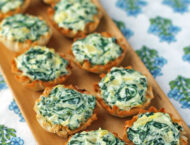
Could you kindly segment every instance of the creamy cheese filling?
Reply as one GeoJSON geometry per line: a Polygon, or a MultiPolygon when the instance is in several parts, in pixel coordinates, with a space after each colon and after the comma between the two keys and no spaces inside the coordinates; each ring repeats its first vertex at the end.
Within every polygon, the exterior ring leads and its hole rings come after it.
{"type": "Polygon", "coordinates": [[[180,144],[179,140],[181,127],[177,123],[173,123],[169,115],[170,114],[158,112],[156,113],[155,113],[151,112],[153,113],[149,113],[141,114],[139,117],[134,123],[132,127],[127,129],[127,134],[129,139],[136,145],[178,145],[180,144]]]}
{"type": "Polygon", "coordinates": [[[2,37],[6,37],[6,39],[13,41],[23,42],[27,40],[35,41],[39,39],[40,37],[48,34],[50,28],[49,27],[46,23],[45,21],[41,20],[37,17],[32,16],[28,15],[21,14],[17,14],[6,18],[1,22],[0,29],[0,34],[2,37]]]}
{"type": "Polygon", "coordinates": [[[96,105],[96,99],[95,97],[91,95],[83,94],[75,90],[66,88],[65,89],[63,85],[58,85],[51,90],[50,94],[46,97],[42,96],[40,101],[37,105],[38,110],[41,115],[49,122],[60,125],[67,126],[72,130],[76,129],[76,128],[80,127],[81,123],[85,123],[92,115],[96,105]]]}
{"type": "Polygon", "coordinates": [[[51,80],[53,80],[68,73],[67,67],[68,65],[68,61],[61,57],[57,54],[55,52],[53,49],[49,49],[46,47],[39,46],[35,46],[33,47],[32,47],[27,51],[15,59],[17,68],[21,71],[23,75],[28,77],[32,80],[53,81],[51,80]]]}
{"type": "Polygon", "coordinates": [[[87,24],[88,23],[94,21],[94,15],[96,15],[98,11],[96,5],[90,0],[62,0],[56,4],[54,8],[55,11],[54,16],[54,20],[58,25],[60,27],[68,29],[72,29],[75,33],[76,32],[81,30],[82,32],[87,24]]]}
{"type": "Polygon", "coordinates": [[[106,130],[98,129],[100,130],[90,131],[88,132],[84,131],[80,133],[76,133],[74,136],[73,135],[67,144],[68,145],[125,145],[124,141],[120,140],[120,139],[115,137],[113,134],[106,130]]]}
{"type": "Polygon", "coordinates": [[[87,60],[93,65],[104,65],[113,60],[114,60],[120,56],[121,56],[122,51],[123,51],[121,47],[116,43],[116,39],[114,37],[110,38],[107,38],[100,35],[102,34],[94,33],[96,34],[91,34],[86,37],[86,38],[75,41],[72,47],[72,51],[74,55],[77,62],[82,63],[86,60],[87,60]]]}
{"type": "Polygon", "coordinates": [[[14,10],[22,6],[24,2],[24,0],[0,0],[0,10],[2,13],[6,13],[10,11],[14,10]]]}
{"type": "Polygon", "coordinates": [[[105,102],[110,106],[113,107],[113,105],[117,106],[120,110],[128,110],[141,104],[145,102],[146,98],[147,85],[147,81],[146,77],[139,72],[136,71],[132,69],[127,69],[119,67],[113,67],[109,73],[99,82],[99,85],[101,92],[100,98],[101,96],[105,102]]]}

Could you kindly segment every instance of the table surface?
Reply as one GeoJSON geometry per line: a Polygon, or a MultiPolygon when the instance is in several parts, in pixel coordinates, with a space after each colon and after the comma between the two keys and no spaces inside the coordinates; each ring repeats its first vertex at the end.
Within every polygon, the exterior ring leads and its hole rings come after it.
{"type": "MultiPolygon", "coordinates": [[[[189,40],[190,36],[190,1],[178,0],[177,1],[171,0],[159,0],[155,1],[149,0],[99,0],[110,16],[116,23],[126,38],[135,50],[159,84],[188,125],[190,126],[190,50],[190,44],[189,40]]],[[[0,132],[5,133],[0,136],[0,144],[3,139],[13,144],[25,145],[33,145],[37,144],[28,127],[14,99],[1,74],[0,75],[0,132]]]]}

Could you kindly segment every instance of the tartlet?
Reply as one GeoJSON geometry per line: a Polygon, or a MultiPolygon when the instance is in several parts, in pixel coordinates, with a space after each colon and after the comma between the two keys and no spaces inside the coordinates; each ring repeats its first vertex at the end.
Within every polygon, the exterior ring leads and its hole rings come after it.
{"type": "Polygon", "coordinates": [[[23,13],[26,10],[30,3],[30,0],[1,0],[0,3],[0,20],[1,20],[6,17],[19,13],[23,13]]]}
{"type": "Polygon", "coordinates": [[[96,145],[94,144],[99,145],[125,145],[125,142],[120,139],[117,134],[109,132],[108,130],[102,130],[101,128],[97,130],[88,131],[84,131],[80,133],[77,133],[69,138],[68,141],[63,145],[74,145],[78,144],[83,143],[82,145],[96,145]]]}
{"type": "Polygon", "coordinates": [[[67,77],[71,75],[71,67],[70,62],[66,59],[64,54],[58,54],[53,50],[55,49],[50,49],[44,46],[34,46],[22,53],[18,53],[15,57],[12,62],[12,70],[15,74],[17,79],[23,84],[27,87],[37,91],[38,90],[42,90],[46,87],[55,85],[61,83],[63,83],[67,78],[67,77]]]}
{"type": "Polygon", "coordinates": [[[97,119],[96,110],[97,105],[96,104],[96,97],[91,95],[87,92],[84,90],[77,89],[77,88],[71,85],[69,86],[57,85],[57,86],[50,88],[46,88],[41,97],[37,100],[35,104],[34,109],[36,113],[36,117],[39,123],[46,131],[51,132],[63,137],[66,137],[82,130],[89,126],[93,121],[97,119]]]}
{"type": "Polygon", "coordinates": [[[126,53],[126,47],[121,39],[117,39],[111,35],[107,32],[103,32],[101,33],[93,33],[78,39],[72,44],[72,47],[70,52],[72,56],[74,62],[82,69],[95,73],[101,73],[106,71],[110,69],[111,67],[116,66],[120,64],[124,58],[126,53]]]}
{"type": "Polygon", "coordinates": [[[9,49],[13,51],[17,51],[18,52],[23,50],[31,46],[36,45],[45,45],[49,40],[52,34],[52,31],[48,24],[41,18],[25,14],[16,14],[12,16],[6,18],[1,21],[0,26],[0,41],[9,49]]]}
{"type": "Polygon", "coordinates": [[[43,0],[43,2],[47,4],[51,4],[59,2],[61,0],[43,0]]]}
{"type": "Polygon", "coordinates": [[[48,14],[51,21],[54,26],[58,30],[64,35],[71,38],[76,37],[82,36],[88,33],[90,33],[94,31],[98,26],[100,22],[102,15],[102,13],[97,5],[91,0],[60,0],[60,1],[54,4],[52,4],[52,7],[48,9],[48,14]]]}
{"type": "Polygon", "coordinates": [[[172,114],[168,113],[163,109],[159,110],[153,107],[150,107],[149,110],[141,110],[138,115],[134,116],[131,120],[125,122],[125,132],[124,139],[127,143],[135,145],[142,145],[149,144],[162,145],[160,144],[167,145],[188,145],[188,141],[184,134],[185,134],[181,125],[182,125],[181,121],[178,120],[174,118],[172,114]]]}
{"type": "Polygon", "coordinates": [[[150,103],[154,96],[153,95],[152,88],[148,83],[146,76],[130,67],[122,68],[124,67],[114,67],[106,74],[102,74],[100,75],[101,79],[99,83],[95,84],[95,90],[97,93],[97,99],[98,101],[105,110],[110,114],[114,116],[121,117],[121,118],[129,116],[136,114],[143,108],[147,107],[150,103]]]}

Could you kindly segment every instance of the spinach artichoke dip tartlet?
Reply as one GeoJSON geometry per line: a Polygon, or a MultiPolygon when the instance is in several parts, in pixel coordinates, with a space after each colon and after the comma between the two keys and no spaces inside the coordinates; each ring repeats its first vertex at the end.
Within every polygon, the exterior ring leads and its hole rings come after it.
{"type": "Polygon", "coordinates": [[[8,48],[13,51],[21,51],[33,45],[45,45],[49,40],[51,36],[52,32],[51,28],[50,28],[46,22],[39,17],[23,14],[17,14],[6,18],[1,21],[0,26],[0,41],[8,48]]]}
{"type": "Polygon", "coordinates": [[[96,73],[100,73],[106,71],[112,67],[115,66],[119,65],[123,59],[126,53],[126,46],[122,44],[122,41],[113,37],[108,33],[106,32],[102,32],[104,33],[94,33],[79,39],[74,42],[71,49],[71,53],[73,57],[74,62],[81,68],[88,71],[96,73]]]}
{"type": "Polygon", "coordinates": [[[97,93],[97,99],[103,108],[106,110],[112,115],[119,117],[125,117],[133,115],[138,113],[140,109],[147,107],[150,103],[153,96],[152,88],[148,84],[146,76],[137,71],[136,71],[130,67],[125,68],[121,67],[114,67],[106,74],[101,74],[100,77],[102,78],[98,84],[95,84],[95,90],[97,93]]]}
{"type": "Polygon", "coordinates": [[[187,139],[184,135],[184,133],[183,129],[181,125],[181,121],[177,120],[173,118],[172,114],[166,113],[164,109],[159,110],[159,111],[155,108],[150,106],[149,110],[141,110],[138,115],[133,117],[131,121],[126,121],[125,130],[124,141],[125,139],[126,143],[137,145],[188,145],[188,143],[187,139]]]}
{"type": "Polygon", "coordinates": [[[30,4],[30,0],[0,0],[0,20],[1,20],[6,17],[10,16],[17,13],[21,13],[25,11],[29,5],[30,4]]]}
{"type": "Polygon", "coordinates": [[[125,142],[120,139],[119,138],[117,135],[112,133],[107,130],[100,129],[98,130],[88,131],[84,131],[80,133],[77,133],[71,137],[69,139],[64,145],[125,145],[125,142]]]}
{"type": "Polygon", "coordinates": [[[61,0],[57,3],[53,4],[51,8],[48,9],[48,11],[49,17],[52,23],[55,27],[56,28],[66,36],[69,37],[73,38],[74,37],[82,36],[85,34],[93,32],[96,29],[100,22],[102,15],[102,14],[100,10],[95,3],[91,0],[61,0]]]}
{"type": "Polygon", "coordinates": [[[36,102],[34,108],[34,109],[36,113],[36,117],[39,123],[46,131],[58,134],[59,136],[66,137],[82,130],[89,126],[93,121],[97,119],[96,112],[96,97],[95,97],[91,95],[87,92],[83,90],[77,89],[77,88],[73,86],[68,86],[58,85],[52,88],[46,88],[44,92],[41,96],[36,102]]]}
{"type": "Polygon", "coordinates": [[[28,50],[23,53],[20,53],[16,55],[12,62],[12,70],[16,75],[17,78],[26,86],[32,89],[37,90],[42,90],[46,87],[58,84],[64,82],[71,73],[71,67],[69,61],[64,58],[64,54],[59,54],[55,53],[54,49],[48,49],[47,47],[41,46],[33,46],[28,50]]]}

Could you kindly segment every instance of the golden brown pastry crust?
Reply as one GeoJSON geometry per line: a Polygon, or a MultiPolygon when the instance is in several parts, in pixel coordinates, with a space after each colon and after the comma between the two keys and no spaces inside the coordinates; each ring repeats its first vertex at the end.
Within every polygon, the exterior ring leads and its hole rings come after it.
{"type": "MultiPolygon", "coordinates": [[[[75,60],[75,57],[73,53],[72,52],[72,45],[71,48],[69,53],[71,54],[73,62],[82,69],[86,70],[90,72],[97,73],[101,73],[107,71],[114,66],[118,66],[121,63],[125,56],[127,48],[124,44],[122,39],[117,39],[116,43],[121,47],[123,51],[121,55],[117,58],[115,60],[111,61],[104,65],[91,65],[89,61],[87,60],[86,60],[81,64],[75,60]]],[[[113,37],[112,35],[107,32],[101,32],[103,33],[99,33],[104,37],[108,37],[107,38],[113,37]]],[[[82,39],[88,36],[82,36],[84,37],[80,37],[79,39],[75,39],[75,41],[79,40],[80,39],[82,39]]]]}
{"type": "MultiPolygon", "coordinates": [[[[135,144],[129,140],[127,134],[127,129],[131,127],[133,124],[138,118],[139,113],[140,114],[148,112],[152,112],[156,113],[157,112],[168,113],[170,116],[173,122],[177,123],[181,125],[182,125],[182,122],[179,120],[175,119],[171,113],[166,112],[164,108],[163,108],[159,110],[152,106],[147,110],[141,109],[138,114],[138,115],[135,116],[132,116],[134,117],[130,120],[125,122],[125,128],[124,126],[125,134],[123,140],[127,143],[133,145],[135,144]]],[[[180,145],[188,145],[188,140],[186,136],[185,138],[185,132],[183,131],[179,132],[181,133],[180,138],[180,145]]]]}
{"type": "MultiPolygon", "coordinates": [[[[71,62],[67,59],[66,59],[69,63],[67,67],[68,73],[68,74],[62,76],[55,79],[56,80],[51,81],[47,81],[47,82],[39,80],[32,80],[28,77],[23,75],[21,70],[18,69],[16,65],[15,58],[24,53],[26,51],[22,51],[22,52],[17,53],[12,61],[11,65],[12,71],[15,75],[18,80],[25,86],[28,88],[32,89],[33,90],[38,91],[42,90],[46,87],[50,87],[64,82],[71,74],[71,68],[72,70],[71,62]]],[[[60,53],[59,55],[64,58],[65,58],[65,55],[60,53]]]]}
{"type": "MultiPolygon", "coordinates": [[[[123,140],[118,136],[118,134],[114,132],[111,132],[115,137],[121,139],[119,140],[123,140]]],[[[73,135],[69,137],[69,139],[62,145],[67,145],[70,140],[71,139],[73,135]]],[[[92,131],[96,131],[94,130],[84,130],[87,132],[92,131]]],[[[110,131],[109,130],[109,132],[110,132],[110,131]]]]}
{"type": "MultiPolygon", "coordinates": [[[[38,108],[37,110],[36,104],[41,101],[41,98],[38,98],[35,102],[34,111],[37,113],[36,116],[37,120],[42,127],[47,131],[53,133],[55,133],[60,136],[66,138],[71,135],[76,133],[87,128],[89,126],[90,126],[93,121],[97,120],[97,104],[92,115],[86,122],[81,124],[80,127],[74,130],[71,130],[66,126],[52,124],[51,122],[47,122],[47,120],[45,120],[43,116],[41,116],[38,112],[38,108]]],[[[79,89],[72,85],[68,85],[70,86],[65,86],[65,88],[73,89],[81,93],[90,94],[85,90],[79,89]]],[[[48,96],[51,91],[53,87],[47,87],[42,94],[42,96],[47,97],[48,97],[48,96]]]]}
{"type": "MultiPolygon", "coordinates": [[[[20,42],[12,40],[8,40],[7,37],[3,36],[0,36],[0,40],[9,50],[17,52],[23,51],[27,49],[32,46],[37,45],[42,45],[42,46],[47,44],[50,39],[52,35],[52,30],[50,26],[49,25],[49,30],[46,34],[42,35],[39,39],[33,42],[31,40],[27,40],[23,42],[20,42]]],[[[41,20],[46,21],[42,19],[44,18],[38,17],[41,20]]]]}
{"type": "Polygon", "coordinates": [[[29,5],[31,0],[25,0],[23,5],[22,6],[17,8],[14,10],[10,11],[6,13],[2,13],[0,10],[0,20],[2,20],[2,19],[7,17],[18,13],[22,13],[27,9],[29,5]]]}
{"type": "Polygon", "coordinates": [[[59,2],[61,0],[43,0],[44,3],[51,4],[59,2]]]}
{"type": "MultiPolygon", "coordinates": [[[[128,110],[121,110],[115,105],[111,108],[110,106],[106,104],[102,98],[98,97],[97,98],[98,101],[105,110],[112,115],[115,116],[122,118],[126,117],[131,116],[138,113],[140,110],[145,108],[149,106],[151,102],[151,101],[154,97],[152,90],[152,88],[149,84],[148,87],[146,94],[146,102],[144,102],[144,103],[132,108],[131,109],[127,111],[128,110]]],[[[101,94],[100,88],[99,87],[97,82],[94,86],[95,91],[98,95],[96,96],[100,96],[101,94]]],[[[101,74],[100,77],[103,78],[104,78],[106,74],[101,74]]],[[[129,67],[125,67],[126,69],[130,69],[133,67],[127,66],[129,67]]],[[[109,69],[108,74],[110,71],[109,69]]]]}
{"type": "Polygon", "coordinates": [[[94,16],[94,21],[92,22],[87,23],[85,27],[84,31],[81,31],[75,32],[71,29],[63,28],[59,27],[57,23],[54,21],[53,17],[55,12],[53,8],[54,7],[56,3],[52,3],[52,5],[48,10],[48,15],[51,22],[53,26],[65,36],[70,38],[74,38],[83,36],[94,31],[95,31],[95,30],[98,26],[100,22],[103,15],[99,7],[96,4],[98,11],[99,12],[95,15],[94,16]]]}

